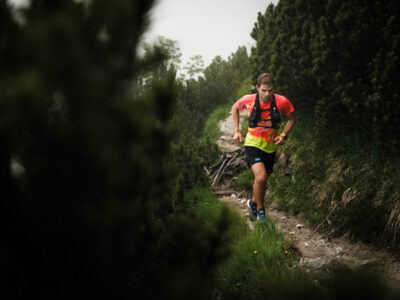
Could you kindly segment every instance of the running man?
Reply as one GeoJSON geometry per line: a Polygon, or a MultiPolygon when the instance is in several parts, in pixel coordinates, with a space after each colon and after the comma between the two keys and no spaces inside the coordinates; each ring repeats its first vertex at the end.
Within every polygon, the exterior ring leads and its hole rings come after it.
{"type": "Polygon", "coordinates": [[[247,109],[249,116],[249,127],[245,141],[245,150],[248,164],[254,174],[253,195],[247,202],[250,212],[251,217],[256,217],[258,221],[265,221],[265,212],[264,201],[266,189],[266,182],[269,176],[273,171],[273,167],[278,146],[284,144],[290,132],[295,124],[294,108],[290,101],[285,97],[278,94],[274,94],[274,80],[272,75],[268,73],[263,73],[257,77],[256,94],[246,95],[237,101],[232,107],[232,112],[234,132],[233,139],[238,143],[243,143],[243,138],[239,129],[239,110],[247,109]],[[288,121],[281,134],[279,134],[279,130],[281,121],[280,114],[283,114],[287,117],[288,121]]]}

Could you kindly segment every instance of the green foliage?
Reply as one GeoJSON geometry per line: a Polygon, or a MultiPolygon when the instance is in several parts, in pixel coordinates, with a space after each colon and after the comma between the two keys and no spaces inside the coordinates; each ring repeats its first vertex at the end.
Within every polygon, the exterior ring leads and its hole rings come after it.
{"type": "MultiPolygon", "coordinates": [[[[191,79],[179,84],[177,88],[178,95],[177,104],[172,107],[173,111],[172,119],[167,129],[171,139],[169,143],[170,147],[170,154],[167,161],[168,176],[167,181],[168,191],[158,196],[159,200],[157,204],[153,209],[157,216],[164,219],[172,212],[188,206],[187,199],[183,196],[193,188],[207,186],[209,181],[202,167],[212,165],[220,157],[220,151],[214,140],[219,137],[218,121],[226,116],[229,111],[227,104],[231,102],[231,95],[235,94],[242,81],[248,74],[248,59],[245,47],[240,47],[226,62],[216,58],[218,64],[214,62],[206,68],[208,73],[203,77],[196,79],[191,79]],[[230,94],[222,94],[220,90],[229,90],[230,94]],[[215,101],[216,92],[220,97],[215,101]],[[219,85],[214,85],[216,79],[219,85]],[[211,75],[210,70],[216,72],[211,75]]],[[[171,45],[157,49],[168,54],[171,45]]],[[[150,51],[149,53],[157,53],[157,51],[150,51]]],[[[159,76],[155,79],[164,78],[159,76]]],[[[174,70],[173,65],[170,69],[174,70]]]]}
{"type": "Polygon", "coordinates": [[[326,222],[324,226],[340,229],[336,232],[348,232],[351,237],[394,247],[398,246],[399,227],[397,222],[399,215],[398,204],[399,187],[398,159],[392,159],[390,163],[381,159],[382,155],[380,149],[368,144],[356,135],[341,138],[340,142],[333,145],[326,136],[318,137],[311,133],[316,131],[311,121],[300,114],[299,123],[282,150],[289,158],[289,166],[290,176],[285,176],[282,166],[277,168],[270,180],[273,201],[282,209],[286,209],[296,213],[301,213],[312,223],[321,223],[329,215],[330,227],[326,222]]]}
{"type": "Polygon", "coordinates": [[[138,64],[140,64],[142,68],[141,72],[134,82],[134,88],[142,92],[145,87],[149,88],[153,80],[167,77],[170,72],[175,73],[181,62],[181,57],[182,55],[178,46],[178,41],[169,39],[159,35],[156,44],[150,44],[144,41],[142,46],[144,54],[138,64]]]}
{"type": "MultiPolygon", "coordinates": [[[[1,61],[8,62],[1,72],[1,153],[2,229],[1,264],[2,292],[7,297],[35,295],[41,298],[59,296],[67,298],[79,291],[82,295],[126,297],[143,284],[139,274],[152,259],[151,250],[156,240],[149,207],[158,192],[164,188],[162,179],[166,176],[162,161],[165,156],[156,153],[167,153],[165,141],[168,136],[159,128],[165,126],[175,96],[172,80],[158,83],[152,91],[134,99],[127,90],[125,82],[135,74],[134,58],[127,54],[135,50],[135,40],[142,31],[143,17],[150,7],[151,1],[141,2],[123,1],[117,7],[102,1],[91,2],[88,6],[71,1],[58,1],[52,2],[32,1],[31,6],[21,13],[24,21],[20,24],[11,18],[8,25],[16,29],[12,37],[8,31],[2,32],[1,40],[5,41],[1,61]],[[101,30],[106,30],[107,39],[96,39],[101,30]],[[10,172],[11,164],[19,165],[20,172],[10,172]]],[[[154,271],[150,268],[140,276],[146,277],[154,271]]],[[[2,5],[2,15],[11,12],[2,5]]]]}
{"type": "Polygon", "coordinates": [[[162,262],[166,261],[158,271],[155,278],[155,282],[161,282],[163,289],[169,291],[168,295],[152,290],[149,298],[153,299],[157,298],[180,299],[194,298],[199,299],[209,299],[213,294],[215,283],[216,266],[228,257],[231,251],[229,244],[236,233],[232,229],[233,222],[237,221],[238,215],[223,205],[222,206],[208,188],[195,188],[184,195],[188,206],[183,210],[178,210],[176,214],[171,215],[166,223],[168,230],[162,233],[159,247],[162,254],[162,262]],[[196,290],[199,285],[205,288],[193,295],[193,290],[196,290]]]}
{"type": "Polygon", "coordinates": [[[202,169],[203,164],[209,162],[210,140],[199,146],[205,117],[187,105],[177,106],[182,91],[174,79],[174,67],[168,63],[168,50],[175,45],[168,42],[149,50],[144,58],[137,58],[136,51],[152,1],[119,1],[117,5],[107,1],[34,1],[19,13],[18,23],[14,18],[15,14],[5,1],[0,1],[0,66],[0,191],[1,195],[0,294],[7,299],[35,296],[42,298],[70,298],[79,293],[82,297],[128,299],[140,294],[145,298],[209,298],[213,288],[213,270],[227,255],[225,250],[228,239],[229,213],[222,209],[205,222],[205,215],[190,214],[187,192],[197,185],[206,185],[208,181],[202,169]],[[203,291],[192,295],[195,288],[203,291]],[[146,81],[148,73],[152,78],[146,81]]]}
{"type": "Polygon", "coordinates": [[[238,91],[237,98],[238,99],[242,97],[244,96],[242,95],[251,94],[253,91],[254,87],[252,83],[251,77],[247,77],[243,82],[238,91]]]}
{"type": "Polygon", "coordinates": [[[169,213],[172,203],[172,208],[178,205],[185,206],[187,205],[186,200],[183,195],[195,187],[203,187],[208,186],[209,180],[203,168],[205,166],[209,166],[216,161],[220,154],[218,146],[208,138],[200,140],[190,135],[181,135],[180,143],[171,143],[171,154],[168,161],[168,168],[170,176],[168,179],[168,185],[173,188],[166,194],[160,196],[161,199],[165,198],[165,203],[170,204],[163,208],[165,212],[160,211],[161,214],[169,213]]]}
{"type": "Polygon", "coordinates": [[[301,278],[300,273],[290,269],[296,259],[296,254],[291,242],[285,239],[281,233],[278,233],[272,220],[268,222],[255,224],[255,230],[249,230],[248,226],[244,223],[240,223],[236,225],[236,230],[241,232],[234,244],[233,252],[231,256],[219,269],[218,276],[220,283],[220,291],[223,298],[236,299],[260,299],[270,294],[285,282],[301,278]]]}
{"type": "Polygon", "coordinates": [[[248,131],[248,117],[247,114],[244,118],[244,120],[242,124],[241,125],[240,131],[243,137],[244,138],[245,138],[248,131]]]}
{"type": "Polygon", "coordinates": [[[208,137],[213,141],[215,142],[221,135],[221,131],[220,131],[218,123],[229,115],[230,109],[230,105],[224,105],[216,108],[210,115],[205,124],[203,135],[204,137],[208,137]]]}
{"type": "Polygon", "coordinates": [[[369,299],[382,299],[393,300],[399,297],[399,292],[392,288],[390,288],[383,278],[378,275],[375,268],[370,265],[366,265],[353,269],[340,265],[334,266],[321,279],[321,286],[325,292],[323,297],[326,299],[352,299],[356,298],[369,299]]]}
{"type": "Polygon", "coordinates": [[[379,0],[368,3],[360,1],[319,1],[292,0],[294,1],[280,1],[276,6],[270,5],[264,14],[260,14],[251,34],[258,44],[252,50],[251,60],[253,79],[261,72],[269,71],[275,75],[277,88],[295,104],[296,110],[313,111],[319,125],[328,131],[332,128],[349,133],[356,130],[365,139],[372,139],[373,144],[381,144],[389,152],[398,150],[399,136],[398,127],[394,123],[400,110],[397,99],[399,95],[398,75],[400,45],[398,16],[400,9],[397,1],[386,1],[383,5],[379,0]]]}
{"type": "Polygon", "coordinates": [[[240,173],[238,176],[237,180],[233,181],[232,184],[235,189],[240,190],[244,190],[250,192],[252,192],[253,189],[254,175],[251,169],[249,168],[240,173]]]}
{"type": "MultiPolygon", "coordinates": [[[[231,228],[232,248],[230,257],[217,268],[216,276],[217,282],[216,295],[223,299],[345,299],[353,299],[360,295],[367,299],[396,299],[399,293],[388,286],[373,265],[365,265],[351,269],[336,263],[332,263],[319,272],[309,273],[298,267],[297,262],[299,258],[299,254],[291,241],[285,238],[283,234],[277,231],[274,223],[269,220],[264,223],[255,223],[255,229],[251,231],[243,219],[234,220],[231,228]]],[[[214,207],[211,200],[207,200],[206,208],[214,207]]]]}
{"type": "Polygon", "coordinates": [[[197,81],[191,79],[186,81],[185,91],[182,97],[191,110],[199,111],[207,115],[211,113],[216,107],[230,103],[237,99],[238,91],[245,79],[249,77],[249,56],[248,58],[246,47],[243,46],[238,48],[236,52],[229,56],[226,61],[219,56],[215,57],[211,64],[204,69],[204,76],[199,77],[197,81]]]}
{"type": "MultiPolygon", "coordinates": [[[[250,297],[255,298],[288,296],[289,290],[286,285],[297,283],[295,291],[310,296],[308,279],[302,280],[298,270],[291,271],[294,261],[292,244],[277,233],[272,223],[261,224],[251,233],[242,218],[219,203],[205,187],[210,183],[202,170],[219,156],[218,148],[210,138],[203,138],[204,126],[211,112],[221,105],[232,103],[240,92],[247,90],[249,81],[248,58],[245,47],[240,47],[226,62],[218,57],[204,70],[204,77],[179,83],[175,79],[176,66],[179,62],[180,53],[175,41],[161,38],[156,45],[145,45],[145,55],[139,59],[136,52],[153,1],[119,1],[117,5],[108,1],[48,1],[32,0],[30,6],[20,11],[18,21],[6,1],[0,1],[0,183],[1,204],[0,215],[0,294],[7,299],[34,296],[46,299],[75,297],[128,299],[140,295],[147,299],[211,299],[217,290],[226,298],[250,297]]],[[[386,165],[387,172],[376,199],[398,194],[398,165],[386,165]]],[[[360,171],[357,192],[372,185],[371,177],[360,171]]],[[[271,47],[280,51],[289,37],[281,33],[271,47]]],[[[397,64],[396,56],[382,52],[377,59],[397,64]]],[[[397,214],[389,218],[388,232],[398,230],[397,214]]],[[[344,160],[329,169],[332,174],[347,167],[350,162],[344,160]]],[[[394,71],[385,65],[382,70],[373,66],[374,72],[384,72],[384,82],[394,71]]],[[[374,104],[383,92],[381,80],[376,80],[376,88],[379,93],[371,99],[374,104]]],[[[317,27],[311,21],[308,25],[310,39],[317,35],[317,27]]],[[[344,211],[344,221],[351,225],[354,210],[344,211]]],[[[269,59],[274,67],[285,61],[278,54],[269,59]]],[[[392,19],[384,28],[394,33],[397,25],[392,19]]],[[[285,84],[283,74],[288,74],[284,68],[278,72],[279,83],[285,84]]],[[[304,148],[296,160],[303,163],[307,152],[304,148]]],[[[326,40],[321,36],[316,52],[324,48],[326,40]]],[[[313,168],[299,168],[295,173],[300,175],[303,169],[311,175],[313,168]]],[[[337,26],[345,26],[351,19],[337,20],[337,26]]],[[[316,150],[327,146],[323,143],[312,145],[316,150]]],[[[289,22],[284,18],[276,21],[277,26],[289,22]]],[[[286,11],[293,16],[297,13],[287,5],[286,11]]],[[[329,1],[331,7],[342,7],[335,1],[329,1]]],[[[276,33],[279,28],[271,23],[271,32],[276,33]]],[[[269,6],[267,14],[272,15],[275,7],[269,6]]],[[[215,121],[221,116],[217,112],[211,118],[215,121]]],[[[383,206],[373,199],[380,212],[383,206]]],[[[318,5],[307,5],[308,9],[317,9],[318,5]]],[[[324,185],[323,177],[314,184],[324,185]]],[[[304,3],[296,0],[297,10],[304,3]]],[[[330,24],[321,20],[321,28],[330,24]]],[[[259,26],[265,20],[259,15],[259,26]]],[[[289,38],[295,43],[301,43],[295,38],[289,38]]],[[[260,37],[264,34],[257,30],[256,35],[260,37]]],[[[348,206],[357,202],[349,200],[348,206]]],[[[366,174],[373,174],[367,167],[366,174]]]]}
{"type": "Polygon", "coordinates": [[[193,79],[201,74],[204,70],[204,61],[201,55],[196,55],[192,57],[191,57],[189,62],[188,62],[186,66],[183,67],[183,69],[187,71],[188,74],[190,79],[193,79]]]}
{"type": "Polygon", "coordinates": [[[397,166],[400,140],[399,128],[396,124],[400,111],[399,100],[399,58],[400,46],[398,17],[400,10],[399,1],[373,2],[351,1],[291,0],[268,6],[264,13],[259,14],[251,35],[257,41],[250,58],[253,80],[261,72],[270,72],[275,75],[276,89],[292,101],[297,112],[303,112],[303,123],[307,118],[315,121],[299,129],[297,125],[285,150],[289,152],[294,170],[291,178],[272,176],[271,181],[276,200],[280,207],[305,213],[312,222],[321,222],[333,206],[329,203],[341,203],[330,218],[336,220],[335,224],[341,224],[355,236],[388,242],[397,240],[399,208],[397,204],[399,187],[397,173],[393,166],[397,166]],[[344,205],[342,197],[349,199],[344,205]]]}
{"type": "Polygon", "coordinates": [[[187,80],[180,88],[178,92],[178,99],[172,119],[171,126],[171,148],[172,156],[169,162],[169,169],[174,175],[169,179],[173,188],[167,198],[173,201],[165,200],[171,204],[163,209],[168,212],[172,202],[172,206],[186,203],[182,195],[196,186],[204,186],[209,183],[202,166],[209,166],[214,163],[221,153],[215,143],[220,134],[218,127],[218,121],[227,116],[233,97],[237,95],[238,87],[242,86],[242,82],[249,73],[247,64],[248,58],[245,47],[239,47],[236,53],[232,54],[226,62],[217,57],[205,70],[205,76],[194,79],[187,80]]]}

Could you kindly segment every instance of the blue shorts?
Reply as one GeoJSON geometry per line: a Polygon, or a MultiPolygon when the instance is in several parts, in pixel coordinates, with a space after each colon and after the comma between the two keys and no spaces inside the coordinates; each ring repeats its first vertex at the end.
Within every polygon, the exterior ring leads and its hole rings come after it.
{"type": "Polygon", "coordinates": [[[245,150],[247,159],[247,161],[249,168],[254,164],[260,162],[264,163],[265,168],[267,173],[272,173],[275,160],[276,152],[270,153],[268,153],[256,147],[249,146],[245,146],[245,150]]]}

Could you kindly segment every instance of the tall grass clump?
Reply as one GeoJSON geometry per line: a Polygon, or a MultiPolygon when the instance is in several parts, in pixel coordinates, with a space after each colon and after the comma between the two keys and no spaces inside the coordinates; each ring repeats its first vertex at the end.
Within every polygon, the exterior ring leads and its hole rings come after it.
{"type": "Polygon", "coordinates": [[[400,217],[399,193],[400,189],[399,159],[387,153],[377,145],[371,144],[356,132],[329,132],[322,134],[310,120],[300,115],[295,129],[286,144],[280,149],[288,159],[287,166],[277,166],[271,179],[272,199],[278,208],[303,214],[310,223],[319,223],[339,233],[346,233],[349,237],[388,246],[399,247],[400,217]],[[284,174],[285,167],[289,172],[290,176],[284,174]]]}
{"type": "Polygon", "coordinates": [[[250,230],[246,224],[242,223],[236,225],[237,230],[243,233],[234,242],[231,257],[218,269],[218,276],[220,291],[223,299],[231,299],[249,297],[246,299],[258,299],[262,296],[266,296],[279,286],[288,280],[300,280],[300,274],[296,268],[296,251],[291,241],[285,238],[281,233],[277,231],[275,225],[271,220],[264,223],[255,223],[255,230],[250,230]]]}

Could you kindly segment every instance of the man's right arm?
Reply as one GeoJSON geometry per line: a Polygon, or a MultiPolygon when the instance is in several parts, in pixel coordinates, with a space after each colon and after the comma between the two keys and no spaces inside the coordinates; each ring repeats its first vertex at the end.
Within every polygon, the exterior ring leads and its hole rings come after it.
{"type": "Polygon", "coordinates": [[[232,116],[233,120],[234,134],[233,138],[237,143],[241,143],[243,142],[243,138],[240,132],[239,123],[240,119],[239,110],[236,106],[236,102],[232,107],[232,116]]]}

